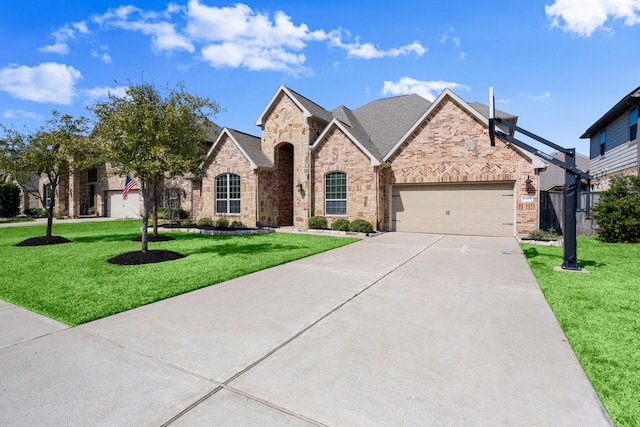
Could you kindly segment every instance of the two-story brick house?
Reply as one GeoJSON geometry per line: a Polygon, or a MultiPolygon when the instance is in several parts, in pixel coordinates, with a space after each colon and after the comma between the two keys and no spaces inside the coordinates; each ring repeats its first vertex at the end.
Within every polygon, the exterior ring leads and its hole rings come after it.
{"type": "MultiPolygon", "coordinates": [[[[205,164],[206,177],[193,180],[193,218],[224,216],[251,226],[292,226],[299,229],[306,228],[309,216],[322,215],[332,221],[338,218],[364,218],[380,230],[511,236],[527,233],[537,228],[538,196],[536,190],[539,170],[546,166],[540,159],[501,141],[491,147],[488,132],[488,107],[478,103],[467,103],[450,90],[445,90],[433,103],[415,94],[376,100],[352,111],[344,105],[329,111],[285,86],[280,86],[255,123],[261,130],[260,138],[224,128],[213,143],[205,164]]],[[[500,118],[516,123],[517,117],[499,112],[500,118]]]]}
{"type": "Polygon", "coordinates": [[[640,105],[640,86],[625,96],[599,119],[589,127],[581,137],[590,141],[591,174],[595,177],[592,183],[594,191],[606,190],[608,184],[608,179],[612,176],[626,174],[640,174],[639,164],[638,137],[638,112],[640,105]]]}

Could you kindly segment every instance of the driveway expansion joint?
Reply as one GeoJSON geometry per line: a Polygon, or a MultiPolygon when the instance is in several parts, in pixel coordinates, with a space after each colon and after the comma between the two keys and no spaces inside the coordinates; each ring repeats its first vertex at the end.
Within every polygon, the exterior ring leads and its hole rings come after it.
{"type": "MultiPolygon", "coordinates": [[[[367,291],[391,274],[411,261],[415,258],[431,248],[447,236],[443,235],[436,240],[427,245],[395,267],[384,273],[379,277],[349,298],[342,302],[307,326],[302,329],[278,345],[258,359],[226,380],[217,388],[207,394],[190,405],[162,426],[167,426],[175,421],[205,401],[223,388],[228,388],[236,393],[252,399],[262,403],[266,402],[245,394],[239,390],[229,386],[229,384],[263,362],[277,352],[291,343],[318,324],[367,291]]],[[[305,417],[305,421],[312,422],[316,425],[322,426],[322,424],[305,417]]],[[[278,409],[295,416],[295,414],[283,408],[275,407],[278,409]]]]}

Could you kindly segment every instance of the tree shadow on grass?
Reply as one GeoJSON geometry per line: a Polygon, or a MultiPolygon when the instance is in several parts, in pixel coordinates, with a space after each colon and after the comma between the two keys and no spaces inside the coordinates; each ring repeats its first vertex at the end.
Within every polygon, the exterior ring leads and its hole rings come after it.
{"type": "Polygon", "coordinates": [[[74,238],[74,242],[85,243],[110,242],[131,241],[140,234],[132,233],[134,234],[126,234],[91,236],[81,236],[74,238]]]}
{"type": "Polygon", "coordinates": [[[203,247],[190,252],[189,255],[194,254],[216,254],[221,256],[236,255],[246,255],[277,251],[289,251],[303,248],[303,246],[283,245],[265,243],[257,244],[242,244],[230,243],[221,245],[203,247]]]}
{"type": "MultiPolygon", "coordinates": [[[[549,254],[541,253],[535,248],[528,248],[523,250],[525,257],[529,260],[537,257],[541,257],[554,259],[558,260],[559,266],[563,261],[563,256],[561,255],[549,254]]],[[[578,259],[578,264],[583,268],[590,266],[593,267],[601,267],[606,266],[606,264],[598,261],[590,260],[578,259]]]]}
{"type": "Polygon", "coordinates": [[[597,267],[597,268],[606,266],[608,264],[600,262],[591,260],[586,260],[578,259],[578,263],[582,268],[589,267],[597,267]]]}

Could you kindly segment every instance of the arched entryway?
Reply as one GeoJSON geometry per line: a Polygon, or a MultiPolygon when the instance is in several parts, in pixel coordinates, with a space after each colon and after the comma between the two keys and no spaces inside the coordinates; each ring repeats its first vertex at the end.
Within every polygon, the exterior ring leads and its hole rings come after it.
{"type": "Polygon", "coordinates": [[[294,148],[292,144],[288,143],[282,143],[275,148],[274,158],[275,168],[275,184],[274,199],[277,213],[276,220],[278,226],[294,226],[294,220],[294,148]]]}

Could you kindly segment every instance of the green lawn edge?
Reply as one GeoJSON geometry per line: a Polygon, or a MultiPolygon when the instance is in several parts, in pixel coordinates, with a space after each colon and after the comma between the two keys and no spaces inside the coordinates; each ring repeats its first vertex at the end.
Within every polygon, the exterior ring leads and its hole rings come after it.
{"type": "Polygon", "coordinates": [[[548,303],[565,333],[572,348],[595,390],[616,426],[640,426],[640,308],[640,245],[603,243],[597,238],[579,236],[578,241],[578,263],[590,273],[584,274],[553,270],[563,263],[563,248],[528,244],[520,245],[548,303]]]}
{"type": "Polygon", "coordinates": [[[258,271],[347,245],[361,239],[350,237],[323,236],[301,233],[276,233],[242,236],[218,236],[184,232],[160,233],[173,236],[176,240],[149,244],[149,248],[171,250],[187,256],[182,259],[160,263],[135,266],[110,265],[106,260],[126,252],[140,250],[141,242],[132,242],[133,238],[140,235],[141,221],[107,221],[80,223],[54,223],[53,234],[73,241],[65,244],[29,247],[14,246],[25,239],[44,235],[45,226],[0,228],[0,257],[3,261],[3,273],[0,279],[0,299],[70,325],[74,326],[185,293],[223,282],[258,271]]]}

